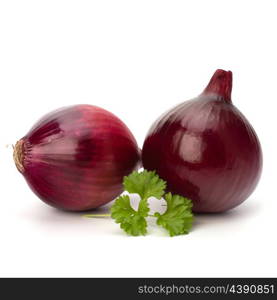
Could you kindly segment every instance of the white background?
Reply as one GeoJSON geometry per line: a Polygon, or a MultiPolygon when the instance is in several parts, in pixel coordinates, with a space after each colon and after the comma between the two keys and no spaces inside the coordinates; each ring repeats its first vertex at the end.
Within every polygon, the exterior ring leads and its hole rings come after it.
{"type": "Polygon", "coordinates": [[[277,78],[276,1],[210,1],[161,1],[144,0],[134,1],[69,1],[23,1],[1,0],[0,5],[0,160],[1,203],[0,210],[0,276],[188,276],[277,276],[276,250],[277,208],[276,187],[277,183],[276,168],[277,138],[276,134],[277,78]],[[136,137],[140,146],[151,124],[161,113],[178,103],[198,95],[202,91],[217,68],[232,70],[234,74],[233,102],[249,119],[260,137],[264,155],[264,168],[259,186],[243,205],[227,213],[219,215],[197,216],[195,226],[189,235],[171,238],[161,229],[151,225],[146,237],[130,237],[125,235],[111,219],[84,219],[81,214],[65,213],[47,206],[32,193],[23,178],[17,171],[12,160],[12,149],[4,145],[12,144],[25,135],[36,120],[51,110],[65,105],[81,103],[95,104],[111,111],[124,121],[136,137]]]}

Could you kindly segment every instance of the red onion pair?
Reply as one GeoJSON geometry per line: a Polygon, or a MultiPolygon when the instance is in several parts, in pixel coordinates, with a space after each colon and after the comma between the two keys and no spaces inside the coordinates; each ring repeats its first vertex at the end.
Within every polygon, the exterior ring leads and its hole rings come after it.
{"type": "MultiPolygon", "coordinates": [[[[239,205],[252,193],[260,177],[262,165],[262,156],[260,144],[254,130],[244,116],[231,102],[232,73],[221,70],[217,70],[203,93],[198,97],[179,105],[165,114],[153,124],[144,142],[142,153],[143,168],[156,171],[160,177],[167,181],[168,190],[192,199],[194,212],[221,212],[239,205]]],[[[112,200],[122,192],[122,179],[139,165],[140,151],[132,134],[122,121],[112,114],[98,107],[87,105],[77,105],[55,111],[42,118],[30,131],[27,135],[17,142],[14,151],[14,158],[17,168],[23,175],[34,192],[46,203],[59,208],[77,211],[98,207],[112,200]]]]}

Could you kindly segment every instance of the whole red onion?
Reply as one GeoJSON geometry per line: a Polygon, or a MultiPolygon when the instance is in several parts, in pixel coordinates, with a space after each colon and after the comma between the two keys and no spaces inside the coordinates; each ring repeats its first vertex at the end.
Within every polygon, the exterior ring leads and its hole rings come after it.
{"type": "Polygon", "coordinates": [[[138,166],[140,151],[132,134],[123,122],[111,113],[99,107],[88,105],[77,105],[57,110],[48,114],[35,124],[28,134],[18,141],[14,150],[14,158],[17,168],[25,178],[31,188],[44,202],[55,207],[75,211],[87,210],[98,207],[112,200],[120,194],[123,189],[122,184],[123,176],[127,175],[138,166]]]}
{"type": "Polygon", "coordinates": [[[142,153],[142,160],[144,168],[151,170],[156,170],[160,177],[167,181],[168,189],[173,192],[190,198],[193,202],[193,211],[198,212],[223,212],[238,205],[248,198],[255,188],[260,177],[262,166],[262,154],[260,144],[254,129],[243,115],[231,102],[232,76],[231,71],[217,70],[204,91],[199,97],[183,103],[174,108],[159,118],[152,126],[144,142],[142,153]]]}

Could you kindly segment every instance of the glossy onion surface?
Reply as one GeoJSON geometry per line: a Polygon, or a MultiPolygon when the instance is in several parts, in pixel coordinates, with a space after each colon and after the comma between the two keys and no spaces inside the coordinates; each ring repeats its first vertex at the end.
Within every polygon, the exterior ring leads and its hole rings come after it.
{"type": "Polygon", "coordinates": [[[123,176],[127,175],[138,166],[140,151],[133,136],[125,124],[114,115],[107,111],[98,107],[89,105],[77,105],[57,110],[48,114],[38,121],[26,136],[16,143],[14,157],[17,168],[24,176],[32,190],[46,203],[55,207],[75,211],[87,210],[98,207],[112,200],[122,192],[122,184],[123,176]]]}
{"type": "Polygon", "coordinates": [[[223,212],[238,205],[248,198],[255,188],[260,177],[262,166],[262,154],[260,144],[255,131],[245,117],[231,102],[232,75],[231,71],[217,70],[203,93],[195,99],[182,103],[159,118],[152,126],[144,142],[142,153],[142,160],[144,168],[156,171],[168,184],[168,190],[192,199],[194,212],[223,212]]]}

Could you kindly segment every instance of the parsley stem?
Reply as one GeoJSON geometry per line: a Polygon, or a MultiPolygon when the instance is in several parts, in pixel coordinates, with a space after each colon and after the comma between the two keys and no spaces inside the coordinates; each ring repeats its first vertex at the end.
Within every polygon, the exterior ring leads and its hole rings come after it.
{"type": "Polygon", "coordinates": [[[110,214],[87,214],[83,216],[87,218],[100,217],[109,217],[112,215],[110,214]]]}

